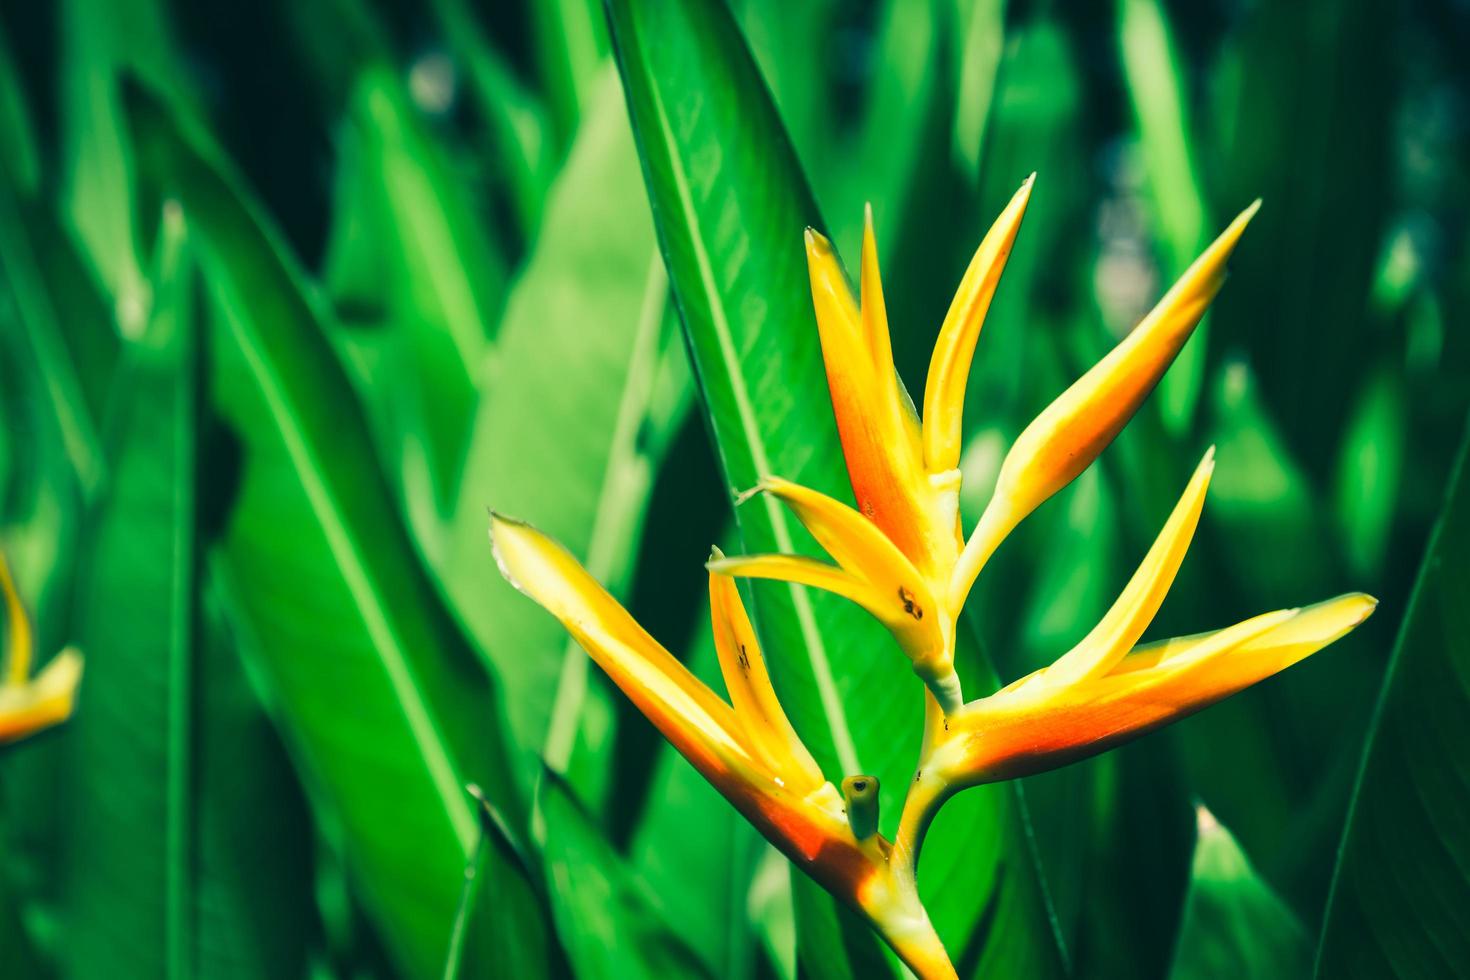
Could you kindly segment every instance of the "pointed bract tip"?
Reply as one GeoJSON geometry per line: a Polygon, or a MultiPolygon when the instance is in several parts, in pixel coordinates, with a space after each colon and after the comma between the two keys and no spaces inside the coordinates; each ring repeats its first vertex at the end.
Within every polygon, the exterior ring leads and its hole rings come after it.
{"type": "Polygon", "coordinates": [[[511,517],[487,506],[487,511],[490,532],[493,536],[501,527],[514,528],[527,528],[532,527],[528,523],[517,518],[511,517]]]}
{"type": "Polygon", "coordinates": [[[490,516],[489,536],[493,556],[499,570],[508,583],[521,592],[530,595],[512,569],[512,564],[519,550],[516,532],[524,532],[533,535],[539,535],[535,528],[523,521],[509,517],[491,509],[490,516]]]}
{"type": "Polygon", "coordinates": [[[1230,228],[1234,231],[1240,231],[1253,219],[1260,209],[1262,204],[1262,198],[1256,198],[1253,202],[1238,214],[1231,224],[1230,228]]]}
{"type": "MultiPolygon", "coordinates": [[[[1028,204],[1034,185],[1036,175],[1034,172],[1024,180],[1013,195],[1010,207],[1014,208],[1019,204],[1023,214],[1025,208],[1028,204]]],[[[1015,220],[1019,222],[1021,215],[1017,214],[1015,220]]]]}
{"type": "Polygon", "coordinates": [[[1241,239],[1245,229],[1259,209],[1260,203],[1259,199],[1234,218],[1231,222],[1200,255],[1176,285],[1176,289],[1203,273],[1216,289],[1223,281],[1226,263],[1241,239]]]}
{"type": "Polygon", "coordinates": [[[1379,601],[1376,597],[1365,593],[1351,593],[1350,596],[1357,599],[1361,602],[1361,608],[1359,616],[1356,622],[1361,623],[1371,616],[1377,608],[1379,601]]]}
{"type": "Polygon", "coordinates": [[[707,565],[725,558],[723,551],[716,545],[712,545],[710,551],[709,557],[707,559],[707,565]]]}
{"type": "Polygon", "coordinates": [[[806,246],[809,252],[823,252],[830,251],[830,243],[826,236],[811,226],[807,226],[804,231],[804,238],[806,246]]]}

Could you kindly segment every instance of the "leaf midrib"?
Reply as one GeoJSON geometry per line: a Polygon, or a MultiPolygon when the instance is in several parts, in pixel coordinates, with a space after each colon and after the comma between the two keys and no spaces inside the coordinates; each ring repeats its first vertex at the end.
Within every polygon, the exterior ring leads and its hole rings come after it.
{"type": "MultiPolygon", "coordinates": [[[[463,782],[449,754],[430,711],[418,689],[412,669],[395,632],[382,609],[382,603],[354,543],[342,521],[332,493],[317,476],[317,461],[293,415],[279,379],[250,331],[233,310],[234,303],[220,304],[249,367],[259,382],[265,402],[278,427],[310,505],[319,522],[342,579],[353,599],[405,718],[465,857],[469,857],[479,836],[474,816],[462,795],[463,782]]],[[[222,283],[221,287],[232,293],[234,289],[222,283]]]]}
{"type": "MultiPolygon", "coordinates": [[[[725,362],[737,415],[759,479],[774,476],[735,349],[730,327],[719,299],[712,264],[704,242],[687,177],[679,157],[666,110],[656,84],[647,86],[667,153],[670,167],[698,268],[721,358],[725,362]]],[[[813,607],[803,586],[787,584],[838,761],[845,774],[862,772],[824,642],[818,630],[813,607]]],[[[784,512],[770,495],[760,495],[780,551],[795,554],[794,540],[784,512]]]]}
{"type": "MultiPolygon", "coordinates": [[[[586,568],[597,579],[606,582],[617,554],[614,549],[621,529],[637,506],[618,507],[622,496],[614,491],[622,485],[616,476],[637,460],[636,438],[653,390],[650,376],[656,366],[658,329],[663,318],[667,278],[656,250],[650,264],[638,325],[631,344],[631,353],[593,517],[592,530],[586,557],[586,568]]],[[[563,772],[572,759],[578,720],[586,691],[588,664],[577,641],[569,639],[564,647],[562,664],[545,741],[544,758],[552,768],[563,772]]]]}

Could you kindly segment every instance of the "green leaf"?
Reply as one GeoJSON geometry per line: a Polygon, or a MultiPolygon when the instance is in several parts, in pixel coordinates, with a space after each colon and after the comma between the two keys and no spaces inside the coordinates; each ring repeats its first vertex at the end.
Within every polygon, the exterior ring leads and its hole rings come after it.
{"type": "MultiPolygon", "coordinates": [[[[728,487],[737,492],[774,473],[835,494],[844,493],[845,478],[820,361],[801,247],[801,228],[819,221],[798,164],[735,26],[719,3],[670,4],[632,0],[611,6],[614,37],[664,257],[681,312],[728,487]]],[[[793,694],[782,700],[820,760],[845,772],[862,771],[833,666],[849,662],[828,649],[842,634],[819,634],[815,605],[855,626],[850,645],[882,634],[851,611],[797,588],[756,589],[766,645],[793,694]]],[[[747,551],[797,551],[797,523],[773,500],[763,496],[737,511],[742,540],[747,551]]],[[[881,673],[894,680],[905,673],[898,658],[884,658],[881,673]]]]}
{"type": "MultiPolygon", "coordinates": [[[[916,389],[922,384],[935,337],[968,260],[988,228],[1027,175],[1036,171],[1038,183],[985,324],[967,389],[969,437],[987,427],[998,427],[1013,436],[1093,361],[1074,363],[1061,356],[1060,340],[1080,324],[1093,325],[1092,310],[1059,305],[1057,280],[1074,261],[1079,244],[1075,229],[1094,205],[1082,191],[1089,179],[1084,161],[1090,149],[1078,136],[1086,127],[1085,87],[1063,26],[1053,17],[1039,16],[1014,24],[1007,30],[984,133],[977,187],[971,175],[920,191],[924,202],[885,269],[895,297],[890,303],[891,322],[924,325],[909,330],[916,335],[904,360],[902,332],[895,338],[901,370],[916,389]],[[960,220],[940,221],[934,217],[958,207],[960,220]],[[905,303],[900,285],[914,297],[905,303]]],[[[999,639],[987,632],[986,640],[995,645],[999,639]]],[[[977,587],[988,588],[984,576],[977,587]]]]}
{"type": "Polygon", "coordinates": [[[709,977],[696,955],[672,925],[644,884],[625,864],[621,855],[609,844],[563,782],[548,771],[539,791],[537,812],[540,824],[547,880],[557,924],[575,975],[583,980],[627,978],[709,977]]]}
{"type": "Polygon", "coordinates": [[[959,166],[973,182],[978,182],[987,126],[996,93],[1005,37],[1006,0],[971,0],[957,4],[964,33],[956,32],[957,55],[956,102],[953,124],[953,154],[959,166]]]}
{"type": "Polygon", "coordinates": [[[61,446],[84,496],[96,493],[105,478],[106,468],[97,429],[117,359],[118,339],[105,304],[54,218],[41,203],[24,203],[10,186],[0,185],[0,292],[13,307],[13,329],[24,381],[10,380],[32,389],[44,421],[40,437],[61,446]]]}
{"type": "Polygon", "coordinates": [[[195,777],[191,804],[195,828],[192,842],[194,975],[235,979],[294,974],[319,945],[321,928],[313,885],[313,851],[318,843],[307,801],[281,738],[267,716],[245,667],[259,659],[230,626],[217,582],[206,580],[200,586],[200,616],[194,671],[196,735],[192,749],[195,777]]]}
{"type": "MultiPolygon", "coordinates": [[[[1164,276],[1170,283],[1183,273],[1206,243],[1208,215],[1197,166],[1192,155],[1187,97],[1189,86],[1176,52],[1168,17],[1160,0],[1124,0],[1118,6],[1118,37],[1127,90],[1134,112],[1152,209],[1165,253],[1164,276]]],[[[1203,385],[1208,341],[1207,326],[1197,329],[1160,382],[1159,409],[1167,430],[1177,437],[1189,432],[1203,385]]]]}
{"type": "Polygon", "coordinates": [[[18,980],[39,980],[47,976],[39,964],[39,957],[25,931],[17,898],[10,890],[0,874],[0,947],[6,954],[7,975],[18,980]]]}
{"type": "Polygon", "coordinates": [[[1198,832],[1184,917],[1170,976],[1171,980],[1204,980],[1227,976],[1259,978],[1263,980],[1290,980],[1308,975],[1310,952],[1307,936],[1296,916],[1257,874],[1231,834],[1202,806],[1198,807],[1198,832]]]}
{"type": "Polygon", "coordinates": [[[564,142],[569,142],[580,119],[590,111],[593,101],[592,89],[601,69],[607,45],[605,22],[595,0],[548,0],[530,7],[533,48],[541,86],[564,142]]]}
{"type": "Polygon", "coordinates": [[[1254,247],[1242,247],[1232,259],[1231,282],[1218,299],[1210,319],[1217,334],[1247,348],[1267,399],[1277,412],[1282,433],[1312,474],[1328,472],[1345,417],[1341,393],[1358,387],[1398,340],[1373,313],[1370,303],[1384,226],[1397,205],[1383,190],[1396,178],[1399,112],[1412,60],[1394,57],[1392,38],[1398,37],[1400,8],[1389,0],[1369,0],[1346,7],[1331,0],[1304,0],[1298,3],[1258,6],[1221,40],[1218,62],[1223,69],[1209,85],[1219,102],[1207,118],[1212,182],[1219,201],[1233,211],[1258,196],[1266,203],[1248,231],[1254,247]],[[1324,342],[1324,325],[1330,325],[1330,342],[1324,342]]]}
{"type": "Polygon", "coordinates": [[[521,843],[513,838],[503,816],[483,795],[477,786],[467,787],[476,802],[480,828],[480,838],[466,865],[459,906],[456,913],[443,973],[443,980],[456,980],[466,973],[490,963],[497,976],[527,976],[560,975],[567,971],[560,949],[553,949],[549,964],[547,927],[553,922],[546,893],[530,875],[532,869],[521,843]],[[519,916],[517,928],[535,928],[535,933],[475,930],[475,911],[483,902],[497,908],[525,903],[533,904],[541,914],[537,917],[519,916]],[[524,874],[515,876],[486,874],[497,865],[514,866],[524,874]],[[487,895],[487,877],[496,891],[487,895]]]}
{"type": "Polygon", "coordinates": [[[1335,528],[1353,573],[1365,578],[1376,575],[1384,566],[1399,501],[1399,489],[1405,461],[1408,419],[1402,382],[1394,371],[1384,370],[1372,377],[1361,391],[1353,408],[1338,456],[1334,490],[1335,528]]]}
{"type": "MultiPolygon", "coordinates": [[[[1159,976],[1164,972],[1171,954],[1192,844],[1192,816],[1167,736],[1154,736],[1096,758],[1024,780],[1039,852],[1078,976],[1097,977],[1159,976]]],[[[1126,568],[1145,553],[1147,542],[1121,542],[1120,502],[1103,468],[1094,465],[1061,494],[1066,510],[1035,515],[1046,531],[1023,638],[1028,655],[1017,669],[1023,673],[1049,664],[1087,632],[1103,616],[1125,582],[1126,568]]]]}
{"type": "Polygon", "coordinates": [[[337,221],[326,259],[326,281],[337,309],[354,321],[354,330],[373,333],[373,344],[390,344],[396,354],[362,388],[376,420],[391,474],[401,474],[405,495],[427,482],[435,492],[428,501],[409,501],[409,514],[449,510],[478,396],[476,381],[499,310],[505,279],[504,265],[480,220],[468,189],[455,180],[450,164],[420,118],[397,74],[385,68],[372,68],[361,74],[349,111],[339,167],[337,221]]]}
{"type": "MultiPolygon", "coordinates": [[[[230,501],[210,559],[283,729],[299,758],[312,799],[328,826],[336,828],[366,906],[406,973],[429,976],[442,968],[465,862],[479,833],[462,786],[474,779],[517,820],[494,689],[421,566],[374,460],[363,417],[325,335],[319,301],[210,144],[139,91],[132,106],[141,159],[155,183],[178,196],[198,239],[212,317],[210,398],[222,426],[211,438],[221,468],[234,467],[238,484],[221,488],[230,501]]],[[[534,934],[517,923],[536,909],[522,904],[488,910],[484,926],[509,936],[534,934]]],[[[498,864],[492,874],[520,874],[498,864]]]]}
{"type": "MultiPolygon", "coordinates": [[[[657,227],[726,481],[731,492],[753,486],[762,476],[779,475],[841,497],[849,496],[817,341],[801,244],[801,227],[821,223],[789,141],[740,33],[722,3],[619,0],[609,5],[613,36],[657,227]]],[[[921,726],[919,684],[882,630],[840,599],[774,583],[757,583],[755,613],[777,688],[793,722],[829,776],[864,772],[878,776],[884,789],[882,811],[895,821],[912,769],[912,741],[921,726]]],[[[950,805],[973,834],[936,834],[927,846],[919,880],[947,881],[957,873],[976,887],[946,887],[935,892],[930,909],[957,958],[985,909],[1003,909],[1006,928],[984,935],[975,960],[1002,971],[1006,962],[1040,976],[1061,965],[1013,796],[1003,789],[968,793],[950,805]],[[964,837],[988,841],[977,855],[964,837]]],[[[736,511],[744,550],[815,553],[815,545],[775,501],[762,496],[736,511]]],[[[841,929],[799,930],[803,966],[819,976],[850,970],[841,929]]],[[[798,919],[814,925],[841,915],[826,896],[797,887],[798,919]]]]}
{"type": "MultiPolygon", "coordinates": [[[[0,352],[0,401],[12,453],[0,510],[5,529],[0,540],[30,615],[38,658],[44,663],[70,639],[75,576],[82,541],[83,487],[94,493],[101,485],[101,442],[89,442],[96,465],[84,470],[64,435],[76,423],[92,435],[90,405],[67,400],[83,397],[65,336],[47,332],[60,326],[51,316],[54,298],[42,272],[71,272],[76,258],[63,249],[53,254],[67,262],[46,262],[53,253],[37,246],[65,245],[43,210],[27,207],[24,223],[7,219],[20,214],[10,188],[0,184],[0,352]]],[[[39,961],[55,962],[59,942],[64,835],[64,778],[69,757],[64,728],[41,733],[0,751],[0,878],[15,904],[16,922],[39,961]]],[[[113,341],[116,337],[106,319],[80,319],[66,325],[85,333],[94,325],[113,341]]],[[[94,295],[78,289],[70,299],[94,299],[94,295]]]]}
{"type": "MultiPolygon", "coordinates": [[[[832,110],[834,88],[830,46],[843,21],[854,20],[852,5],[845,5],[836,0],[813,0],[795,5],[776,0],[743,0],[730,6],[782,118],[798,155],[810,172],[841,179],[841,170],[833,165],[843,147],[839,141],[843,122],[832,110]]],[[[825,179],[818,178],[819,190],[825,179]]]]}
{"type": "Polygon", "coordinates": [[[553,619],[507,584],[498,573],[486,537],[487,507],[528,519],[564,543],[616,594],[625,594],[654,473],[668,435],[685,412],[688,374],[662,360],[667,287],[646,209],[637,196],[637,163],[615,76],[608,70],[596,94],[597,111],[590,114],[547,203],[546,222],[528,265],[513,291],[482,389],[486,392],[474,424],[443,569],[444,578],[461,614],[492,657],[505,687],[510,728],[525,751],[527,786],[543,750],[554,768],[563,771],[570,761],[580,710],[588,698],[606,697],[588,682],[588,658],[553,619]]]}
{"type": "Polygon", "coordinates": [[[554,147],[546,109],[538,94],[528,91],[482,31],[466,0],[434,0],[431,6],[453,51],[465,66],[472,95],[489,136],[500,175],[508,185],[510,202],[523,238],[532,239],[539,228],[546,192],[559,164],[561,147],[554,147]]]}
{"type": "Polygon", "coordinates": [[[64,128],[65,200],[67,214],[99,278],[112,296],[117,323],[124,334],[137,335],[147,321],[150,300],[148,283],[140,261],[140,229],[132,159],[121,102],[120,81],[122,69],[139,72],[156,84],[174,75],[162,5],[153,0],[68,0],[63,5],[59,32],[63,42],[64,70],[60,71],[64,128]]]}
{"type": "Polygon", "coordinates": [[[77,635],[89,668],[65,735],[71,747],[65,926],[87,940],[65,945],[66,963],[79,976],[112,969],[139,976],[186,977],[201,971],[211,976],[296,975],[305,970],[313,920],[304,807],[281,749],[264,725],[264,718],[211,614],[200,608],[196,542],[196,472],[198,359],[189,262],[180,210],[172,205],[165,213],[150,323],[128,348],[107,432],[113,478],[86,536],[89,554],[79,593],[77,635]]]}
{"type": "Polygon", "coordinates": [[[1372,721],[1338,857],[1316,964],[1316,977],[1447,976],[1458,974],[1470,959],[1470,834],[1462,817],[1470,808],[1470,766],[1462,749],[1470,742],[1470,620],[1465,599],[1470,589],[1470,466],[1469,440],[1460,447],[1457,464],[1404,617],[1372,721]]]}
{"type": "Polygon", "coordinates": [[[178,977],[189,973],[193,962],[192,863],[194,828],[195,518],[196,326],[188,305],[190,273],[181,218],[176,207],[165,220],[156,285],[159,293],[146,329],[127,349],[115,406],[108,419],[112,480],[87,536],[90,556],[79,592],[78,641],[89,662],[68,736],[76,745],[72,793],[95,804],[76,807],[69,858],[69,928],[79,929],[89,941],[67,945],[68,961],[79,976],[111,968],[142,975],[178,977]],[[120,906],[114,901],[120,893],[130,898],[120,906]]]}
{"type": "Polygon", "coordinates": [[[0,167],[7,171],[7,180],[22,196],[29,197],[37,191],[40,179],[40,161],[35,130],[25,96],[25,89],[12,55],[10,42],[3,25],[0,25],[0,167]]]}
{"type": "MultiPolygon", "coordinates": [[[[1197,790],[1213,811],[1226,821],[1263,871],[1301,913],[1322,901],[1322,884],[1291,882],[1309,849],[1317,849],[1325,861],[1346,783],[1333,788],[1326,762],[1344,751],[1344,738],[1350,738],[1352,710],[1367,710],[1373,667],[1369,649],[1349,639],[1294,670],[1182,725],[1197,790]],[[1228,732],[1233,765],[1220,765],[1220,745],[1228,732]],[[1319,797],[1322,792],[1336,793],[1336,803],[1319,797]]],[[[1283,436],[1249,368],[1240,360],[1224,365],[1214,392],[1214,430],[1220,458],[1204,517],[1208,531],[1206,549],[1224,566],[1215,575],[1240,595],[1227,618],[1309,602],[1352,587],[1335,565],[1335,543],[1329,537],[1317,493],[1283,436]]]]}
{"type": "MultiPolygon", "coordinates": [[[[1195,790],[1237,837],[1261,871],[1305,921],[1311,921],[1322,902],[1331,868],[1330,835],[1345,806],[1359,717],[1368,710],[1377,658],[1363,636],[1352,636],[1292,670],[1179,725],[1195,790]],[[1234,761],[1222,765],[1222,750],[1234,761]]],[[[1218,601],[1209,606],[1216,619],[1190,628],[1218,626],[1252,613],[1307,603],[1359,586],[1338,560],[1318,494],[1285,439],[1250,370],[1239,361],[1224,365],[1214,389],[1213,412],[1219,464],[1211,484],[1197,559],[1216,560],[1212,576],[1217,594],[1236,598],[1223,612],[1218,601]]]]}

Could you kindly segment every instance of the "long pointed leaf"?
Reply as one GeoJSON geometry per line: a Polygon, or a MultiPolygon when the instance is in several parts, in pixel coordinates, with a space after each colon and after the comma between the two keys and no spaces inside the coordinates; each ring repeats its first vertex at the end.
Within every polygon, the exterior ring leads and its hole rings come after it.
{"type": "MultiPolygon", "coordinates": [[[[461,787],[472,778],[515,813],[499,731],[498,703],[488,679],[424,573],[374,461],[365,423],[323,333],[318,304],[295,267],[208,143],[140,92],[133,107],[141,159],[156,182],[178,195],[197,234],[216,329],[211,334],[212,400],[237,450],[238,483],[211,559],[276,703],[278,718],[303,762],[314,801],[343,833],[350,868],[399,963],[413,975],[429,975],[442,967],[465,861],[476,843],[476,821],[461,787]]],[[[525,906],[498,910],[484,921],[514,934],[517,917],[536,913],[525,906]]]]}
{"type": "Polygon", "coordinates": [[[401,356],[390,358],[364,390],[383,404],[371,403],[393,474],[407,472],[405,494],[426,483],[435,494],[427,501],[407,501],[410,514],[448,510],[459,475],[466,438],[478,399],[476,380],[503,297],[505,270],[466,188],[456,181],[440,147],[431,139],[401,80],[385,67],[363,72],[350,108],[339,168],[338,221],[327,257],[327,281],[338,309],[352,312],[355,330],[372,334],[374,344],[391,343],[401,356]]]}
{"type": "Polygon", "coordinates": [[[1447,976],[1459,974],[1470,961],[1470,832],[1463,815],[1470,811],[1470,766],[1462,748],[1470,742],[1470,617],[1465,600],[1470,591],[1470,443],[1462,445],[1437,527],[1433,533],[1390,661],[1372,723],[1339,854],[1316,963],[1316,977],[1447,976]]]}
{"type": "MultiPolygon", "coordinates": [[[[845,498],[846,482],[817,342],[801,247],[801,226],[822,224],[771,98],[729,13],[717,0],[681,4],[659,0],[617,0],[609,5],[614,42],[662,247],[727,483],[733,494],[775,474],[845,498]]],[[[830,778],[864,771],[881,777],[883,810],[894,820],[912,769],[911,742],[899,733],[919,731],[920,690],[888,637],[842,601],[780,584],[756,587],[756,614],[777,688],[790,717],[830,778]]],[[[934,836],[925,853],[925,869],[939,881],[968,861],[976,888],[943,889],[930,907],[957,957],[986,909],[1003,909],[1006,928],[982,937],[987,965],[1023,963],[1040,976],[1060,965],[1039,890],[1021,885],[1036,873],[1011,796],[1004,790],[971,794],[952,805],[982,829],[979,855],[956,836],[934,836]]],[[[742,541],[748,551],[814,552],[814,545],[773,500],[757,498],[736,510],[742,541]]],[[[839,930],[807,931],[802,937],[802,964],[817,975],[842,976],[849,963],[839,930]]],[[[841,915],[821,893],[798,887],[798,918],[813,923],[841,915]]]]}
{"type": "Polygon", "coordinates": [[[548,200],[545,225],[530,262],[513,291],[494,357],[486,364],[485,396],[476,417],[443,570],[450,591],[467,623],[490,651],[506,689],[508,715],[530,777],[545,751],[558,772],[566,770],[581,708],[602,690],[589,682],[587,658],[554,620],[502,581],[486,540],[486,509],[490,507],[532,520],[570,547],[616,593],[625,593],[664,432],[682,417],[688,378],[660,379],[659,366],[668,285],[657,259],[651,224],[638,196],[637,160],[626,121],[619,113],[617,80],[608,70],[594,96],[595,105],[548,200]],[[675,389],[673,408],[660,404],[661,389],[675,389]]]}

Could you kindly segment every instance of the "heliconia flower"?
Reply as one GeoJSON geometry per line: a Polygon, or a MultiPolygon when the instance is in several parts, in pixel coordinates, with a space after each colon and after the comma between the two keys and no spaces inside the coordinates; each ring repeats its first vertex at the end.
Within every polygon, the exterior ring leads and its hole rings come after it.
{"type": "Polygon", "coordinates": [[[3,594],[7,620],[7,655],[4,674],[0,678],[0,744],[12,742],[63,722],[71,715],[84,662],[79,652],[72,648],[64,649],[33,678],[29,675],[33,653],[33,637],[29,618],[16,589],[4,556],[0,553],[0,590],[3,594]]]}
{"type": "Polygon", "coordinates": [[[837,423],[857,507],[769,476],[750,492],[770,492],[787,504],[837,563],[783,555],[740,556],[721,560],[710,567],[729,574],[782,579],[829,590],[855,601],[889,628],[946,715],[959,711],[964,703],[953,665],[955,625],[974,580],[996,547],[1023,518],[1082,472],[1121,430],[1168,368],[1223,283],[1225,264],[1260,202],[1245,210],[1202,254],[1145,319],[1100,362],[1063,393],[1022,432],[1006,456],[992,498],[967,541],[958,514],[963,411],[966,382],[979,332],[1020,226],[1034,183],[1034,174],[1024,182],[980,244],[941,327],[929,368],[921,423],[894,369],[869,209],[863,241],[859,301],[855,299],[829,242],[809,229],[807,251],[816,318],[837,423]]]}
{"type": "Polygon", "coordinates": [[[594,661],[661,733],[736,809],[803,871],[868,918],[903,960],[922,976],[953,976],[953,970],[919,900],[909,867],[890,860],[893,846],[877,832],[877,779],[857,774],[844,780],[842,792],[826,779],[792,727],[774,692],[757,639],[733,580],[717,573],[709,576],[711,619],[720,668],[731,702],[721,699],[655,640],[562,546],[527,524],[492,513],[490,535],[496,559],[507,580],[558,618],[594,661]]]}
{"type": "Polygon", "coordinates": [[[862,913],[918,976],[948,980],[956,974],[917,896],[916,869],[924,835],[941,803],[965,787],[1032,774],[1085,758],[1200,710],[1296,663],[1350,631],[1372,613],[1377,601],[1358,592],[1306,607],[1268,613],[1216,632],[1139,645],[1177,574],[1200,519],[1215,462],[1213,447],[1206,452],[1157,538],[1112,607],[1086,636],[1054,662],[987,697],[966,703],[953,664],[957,620],[974,580],[996,548],[1018,523],[1088,467],[1138,409],[1190,335],[1223,282],[1225,265],[1259,201],[1236,218],[1132,332],[1028,425],[1005,456],[992,498],[966,541],[958,513],[964,389],[976,341],[1033,186],[1029,177],[980,244],[940,331],[926,383],[922,424],[894,369],[870,212],[864,229],[859,300],[853,294],[829,243],[810,229],[806,235],[811,288],[834,412],[857,507],[769,474],[746,494],[771,493],[795,514],[833,561],[781,554],[725,557],[716,550],[708,561],[713,631],[730,703],[720,699],[650,637],[561,547],[525,525],[493,515],[491,535],[501,569],[512,582],[554,614],[673,745],[742,813],[805,872],[862,913]],[[926,711],[919,758],[891,844],[878,832],[877,779],[850,774],[838,792],[800,741],[777,700],[737,588],[727,576],[778,579],[828,590],[861,605],[891,632],[924,683],[926,711]]]}

